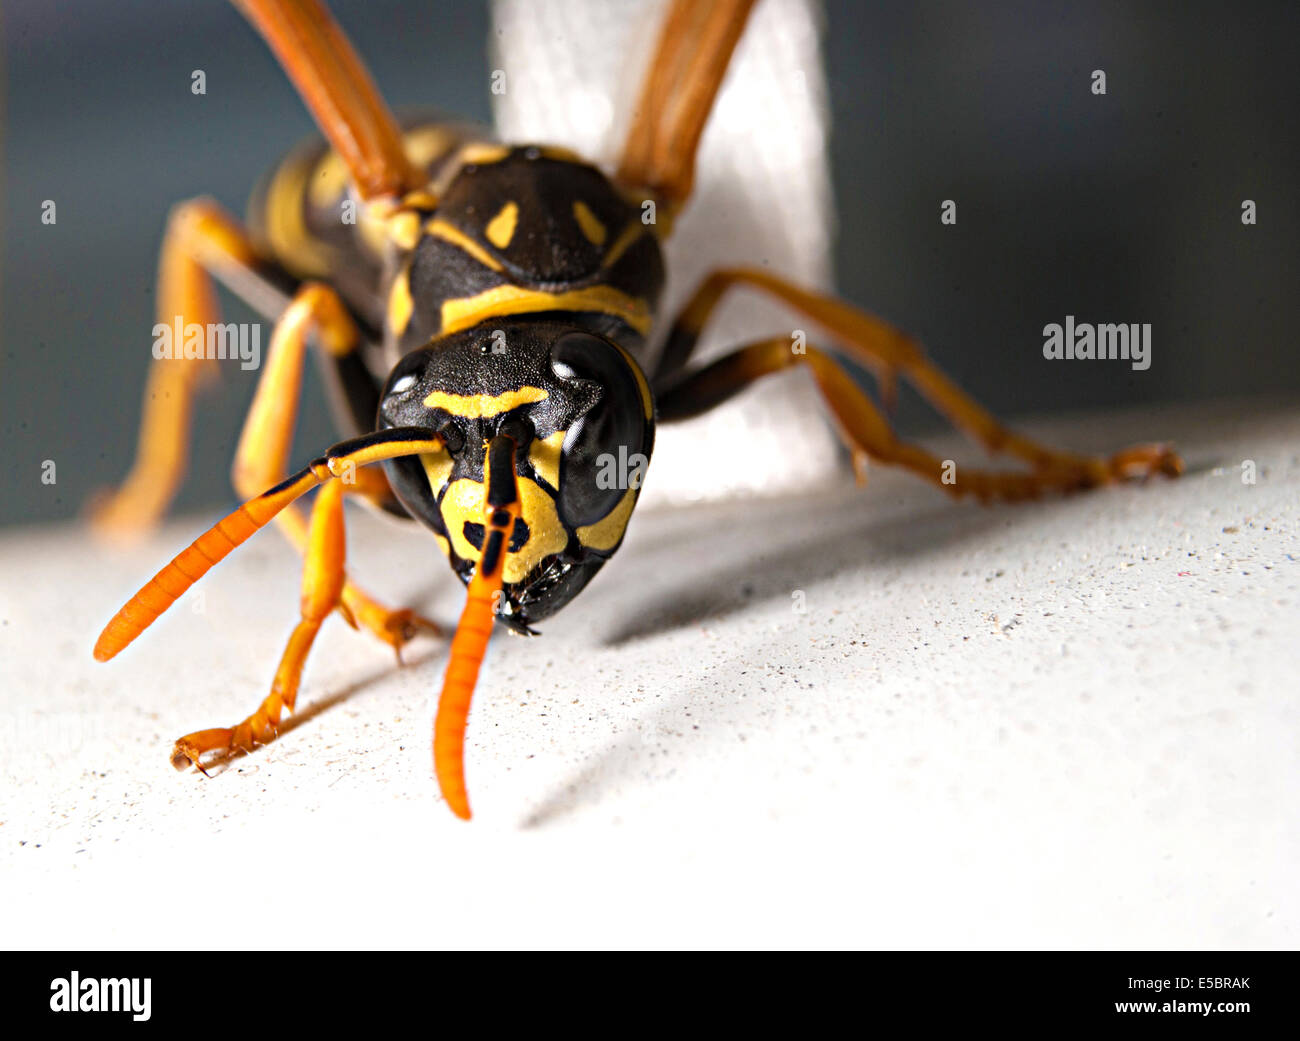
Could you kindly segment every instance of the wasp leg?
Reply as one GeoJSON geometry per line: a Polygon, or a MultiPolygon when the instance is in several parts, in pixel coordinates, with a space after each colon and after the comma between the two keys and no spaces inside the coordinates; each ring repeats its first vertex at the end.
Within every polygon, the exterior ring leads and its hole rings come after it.
{"type": "Polygon", "coordinates": [[[1035,471],[1073,471],[1088,475],[1092,483],[1103,483],[1107,476],[1145,476],[1158,473],[1177,477],[1184,464],[1168,444],[1154,443],[1131,446],[1106,459],[1079,455],[1051,448],[1011,431],[951,381],[925,355],[919,343],[883,321],[838,300],[807,290],[756,268],[732,268],[716,271],[700,286],[672,326],[656,376],[656,385],[669,385],[682,370],[702,330],[725,292],[734,285],[748,285],[772,294],[829,331],[842,351],[870,369],[878,380],[886,406],[891,408],[900,374],[910,382],[952,424],[990,452],[1008,454],[1031,464],[1035,471]]]}
{"type": "Polygon", "coordinates": [[[422,185],[425,179],[406,156],[399,128],[365,68],[335,20],[319,0],[234,0],[235,5],[262,35],[298,91],[323,134],[348,167],[352,181],[363,199],[401,195],[422,185]]]}
{"type": "Polygon", "coordinates": [[[344,488],[340,481],[329,481],[321,487],[312,510],[304,566],[301,602],[301,618],[291,635],[272,683],[271,691],[255,712],[233,728],[218,728],[195,732],[179,739],[174,746],[171,762],[180,770],[192,764],[202,769],[202,759],[213,751],[223,757],[237,749],[250,753],[256,745],[269,743],[276,735],[282,714],[294,710],[304,663],[324,619],[340,604],[345,578],[345,529],[342,499],[344,488]]]}
{"type": "Polygon", "coordinates": [[[885,464],[902,466],[926,478],[954,496],[972,494],[982,502],[993,500],[1016,501],[1035,498],[1047,491],[1068,492],[1145,474],[1153,460],[1140,453],[1122,453],[1110,461],[1096,460],[1047,465],[1029,472],[991,471],[951,466],[918,446],[898,440],[884,414],[831,355],[810,345],[797,353],[789,340],[781,337],[752,342],[696,372],[684,376],[659,397],[659,419],[666,422],[688,419],[716,406],[761,377],[801,364],[809,368],[821,393],[836,420],[842,437],[855,458],[865,456],[885,464]]]}
{"type": "MultiPolygon", "coordinates": [[[[91,523],[100,534],[122,539],[145,532],[158,521],[174,496],[186,469],[193,397],[215,375],[215,362],[209,358],[184,358],[183,342],[173,344],[175,357],[156,358],[150,367],[135,461],[123,484],[116,491],[101,493],[91,505],[91,523]]],[[[170,330],[196,323],[206,328],[220,321],[212,270],[237,268],[251,270],[258,263],[251,242],[240,225],[210,200],[196,199],[176,206],[169,218],[160,255],[156,320],[170,330]]]]}
{"type": "MultiPolygon", "coordinates": [[[[314,331],[322,348],[338,357],[357,347],[361,335],[336,292],[321,283],[307,283],[300,289],[276,326],[254,399],[243,428],[232,472],[233,485],[242,497],[251,498],[285,478],[301,389],[303,362],[309,336],[314,331]]],[[[341,603],[349,619],[369,630],[397,652],[420,631],[439,634],[439,626],[408,609],[396,610],[386,607],[348,580],[342,591],[341,603]]],[[[342,481],[346,492],[380,500],[390,494],[386,480],[381,473],[355,467],[342,481]]],[[[307,525],[301,511],[291,506],[277,516],[276,523],[300,552],[307,552],[307,525]]]]}
{"type": "Polygon", "coordinates": [[[359,468],[387,459],[421,454],[445,446],[441,436],[421,427],[398,427],[375,432],[337,444],[297,473],[249,500],[200,535],[143,585],[118,611],[104,628],[94,647],[95,660],[105,662],[115,657],[216,565],[299,498],[324,483],[349,477],[359,468]]]}
{"type": "Polygon", "coordinates": [[[675,0],[665,21],[645,79],[615,179],[629,188],[647,190],[664,204],[669,222],[689,198],[693,185],[696,150],[733,52],[756,0],[721,0],[703,5],[694,0],[675,0]]]}

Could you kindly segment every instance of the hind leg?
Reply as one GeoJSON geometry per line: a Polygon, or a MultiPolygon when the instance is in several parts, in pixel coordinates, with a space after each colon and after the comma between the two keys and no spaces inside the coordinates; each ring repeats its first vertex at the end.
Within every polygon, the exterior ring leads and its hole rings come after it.
{"type": "MultiPolygon", "coordinates": [[[[166,511],[184,475],[187,463],[193,398],[215,376],[215,362],[206,358],[155,358],[150,367],[134,464],[121,486],[114,491],[101,493],[91,504],[91,523],[101,535],[123,539],[148,531],[166,511]]],[[[171,329],[178,320],[182,328],[193,322],[206,328],[221,320],[211,270],[221,267],[251,270],[258,263],[251,243],[242,226],[210,200],[196,199],[176,206],[169,218],[160,255],[156,321],[171,329]]]]}

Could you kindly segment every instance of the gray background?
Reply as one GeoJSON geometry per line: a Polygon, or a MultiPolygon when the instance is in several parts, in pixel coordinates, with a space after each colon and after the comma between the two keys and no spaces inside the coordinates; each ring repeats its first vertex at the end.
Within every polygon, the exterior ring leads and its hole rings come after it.
{"type": "MultiPolygon", "coordinates": [[[[1300,390],[1295,350],[1297,266],[1295,177],[1300,161],[1294,127],[1300,9],[1293,3],[862,3],[828,0],[826,49],[834,119],[833,168],[840,220],[836,262],[842,295],[917,334],[951,375],[997,411],[1011,414],[1300,390]],[[1070,314],[1095,322],[1151,322],[1154,364],[1144,373],[1120,363],[1047,362],[1041,357],[1042,326],[1070,314]],[[939,202],[958,200],[958,226],[939,225],[939,202]],[[1089,72],[1107,71],[1108,96],[1090,94],[1089,72]],[[1258,203],[1258,226],[1239,223],[1244,198],[1258,203]]],[[[253,182],[312,125],[263,43],[225,3],[131,0],[53,5],[41,0],[7,0],[2,18],[5,62],[3,268],[0,416],[5,439],[0,524],[73,516],[93,489],[122,478],[132,451],[149,348],[156,252],[169,205],[205,193],[240,213],[253,182]],[[39,223],[44,198],[58,202],[58,224],[39,223]],[[58,463],[57,485],[40,483],[41,461],[58,463]],[[190,72],[207,72],[207,95],[190,93],[190,72]]],[[[384,0],[334,0],[333,8],[394,107],[433,105],[475,120],[489,120],[486,5],[384,0]]],[[[229,502],[229,461],[256,375],[228,364],[220,389],[200,399],[192,471],[178,501],[181,508],[229,502]]],[[[296,458],[334,439],[313,385],[308,390],[296,458]]],[[[900,422],[911,431],[934,425],[917,403],[906,399],[900,422]]],[[[227,321],[252,321],[251,314],[227,298],[227,321]]]]}

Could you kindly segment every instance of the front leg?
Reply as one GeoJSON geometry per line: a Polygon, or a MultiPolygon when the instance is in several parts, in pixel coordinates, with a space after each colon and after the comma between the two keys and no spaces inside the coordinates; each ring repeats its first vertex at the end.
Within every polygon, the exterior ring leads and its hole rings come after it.
{"type": "Polygon", "coordinates": [[[223,758],[238,749],[250,753],[255,745],[268,744],[277,735],[282,713],[293,711],[306,658],[325,618],[343,602],[341,597],[345,579],[345,527],[342,501],[343,485],[338,481],[330,481],[320,489],[313,507],[304,564],[301,604],[301,618],[291,635],[272,683],[270,693],[254,713],[232,728],[215,728],[189,734],[176,741],[172,756],[173,765],[180,769],[193,765],[202,771],[205,757],[223,758]]]}
{"type": "MultiPolygon", "coordinates": [[[[324,350],[341,357],[359,348],[360,334],[337,293],[323,283],[304,284],[276,326],[258,387],[241,435],[231,478],[240,495],[249,499],[284,480],[301,391],[303,362],[310,334],[314,331],[324,350]]],[[[442,632],[436,624],[408,609],[390,609],[350,581],[345,581],[341,601],[351,621],[363,627],[394,649],[400,658],[401,647],[421,631],[437,635],[442,632]]],[[[391,494],[382,473],[357,468],[344,483],[347,492],[379,500],[391,494]]],[[[297,508],[291,506],[278,515],[275,521],[293,545],[305,554],[308,545],[306,520],[297,508]]]]}
{"type": "Polygon", "coordinates": [[[984,503],[992,500],[1017,501],[1036,498],[1048,491],[1071,492],[1131,477],[1143,477],[1156,470],[1170,472],[1171,460],[1181,468],[1177,458],[1158,448],[1128,450],[1107,461],[1087,460],[1088,465],[1078,465],[1071,456],[1067,462],[1041,466],[1029,472],[983,470],[949,465],[920,446],[899,439],[884,414],[831,355],[809,344],[800,354],[787,339],[779,337],[747,344],[704,368],[680,378],[661,393],[658,404],[661,423],[687,419],[713,408],[762,377],[797,365],[809,368],[849,450],[857,457],[865,457],[884,464],[902,466],[956,496],[971,494],[984,503]]]}
{"type": "Polygon", "coordinates": [[[1080,455],[1049,447],[1005,427],[991,413],[953,383],[926,356],[918,342],[887,323],[844,302],[804,288],[755,267],[716,270],[695,292],[671,328],[655,379],[657,392],[679,380],[701,333],[726,292],[737,286],[748,286],[773,295],[830,332],[839,350],[871,370],[877,379],[887,408],[893,403],[898,377],[906,378],[931,405],[952,424],[991,453],[1002,453],[1021,459],[1043,474],[1074,473],[1078,487],[1107,483],[1119,477],[1141,477],[1158,473],[1173,477],[1183,472],[1183,462],[1167,443],[1144,443],[1120,451],[1108,458],[1080,455]]]}

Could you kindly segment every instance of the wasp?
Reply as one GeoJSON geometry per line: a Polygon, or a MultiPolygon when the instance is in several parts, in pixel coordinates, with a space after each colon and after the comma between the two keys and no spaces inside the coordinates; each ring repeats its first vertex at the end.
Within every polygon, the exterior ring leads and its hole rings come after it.
{"type": "MultiPolygon", "coordinates": [[[[752,267],[714,271],[672,321],[655,357],[648,351],[665,273],[661,246],[690,199],[697,146],[754,0],[672,0],[616,168],[603,171],[572,152],[539,144],[507,145],[454,123],[395,121],[355,52],[320,0],[234,0],[272,49],[325,138],[288,156],[254,194],[246,224],[202,198],[174,208],[162,244],[157,301],[160,322],[215,323],[217,281],[275,320],[266,362],[236,452],[232,481],[244,503],[164,566],[106,625],[93,651],[100,662],[117,655],[210,568],[272,520],[304,557],[301,611],[264,701],[242,723],[186,734],[173,746],[173,765],[197,768],[273,740],[283,713],[293,711],[306,658],[324,620],[334,611],[396,649],[435,624],[410,610],[389,608],[350,581],[345,566],[344,497],[350,495],[426,526],[468,593],[451,645],[434,724],[435,778],[453,814],[470,818],[462,751],[472,693],[495,624],[526,634],[584,589],[624,540],[658,425],[697,416],[767,375],[806,366],[855,461],[901,466],[957,496],[1016,501],[1183,469],[1168,444],[1139,444],[1107,458],[1061,452],[1012,432],[948,380],[908,335],[853,306],[752,267]],[[745,343],[708,365],[692,364],[692,350],[719,302],[735,286],[767,293],[826,330],[830,346],[794,345],[785,335],[745,343]],[[888,408],[901,378],[910,382],[941,414],[985,448],[1028,465],[1006,470],[958,469],[893,433],[888,408]],[[296,472],[287,470],[304,360],[310,350],[322,358],[346,438],[296,472]],[[841,364],[845,356],[864,365],[879,385],[879,405],[841,364]],[[293,502],[318,488],[308,514],[293,502]]],[[[124,483],[95,506],[93,523],[108,532],[139,531],[160,518],[183,475],[193,396],[209,376],[209,359],[158,359],[151,367],[136,461],[124,483]]]]}

